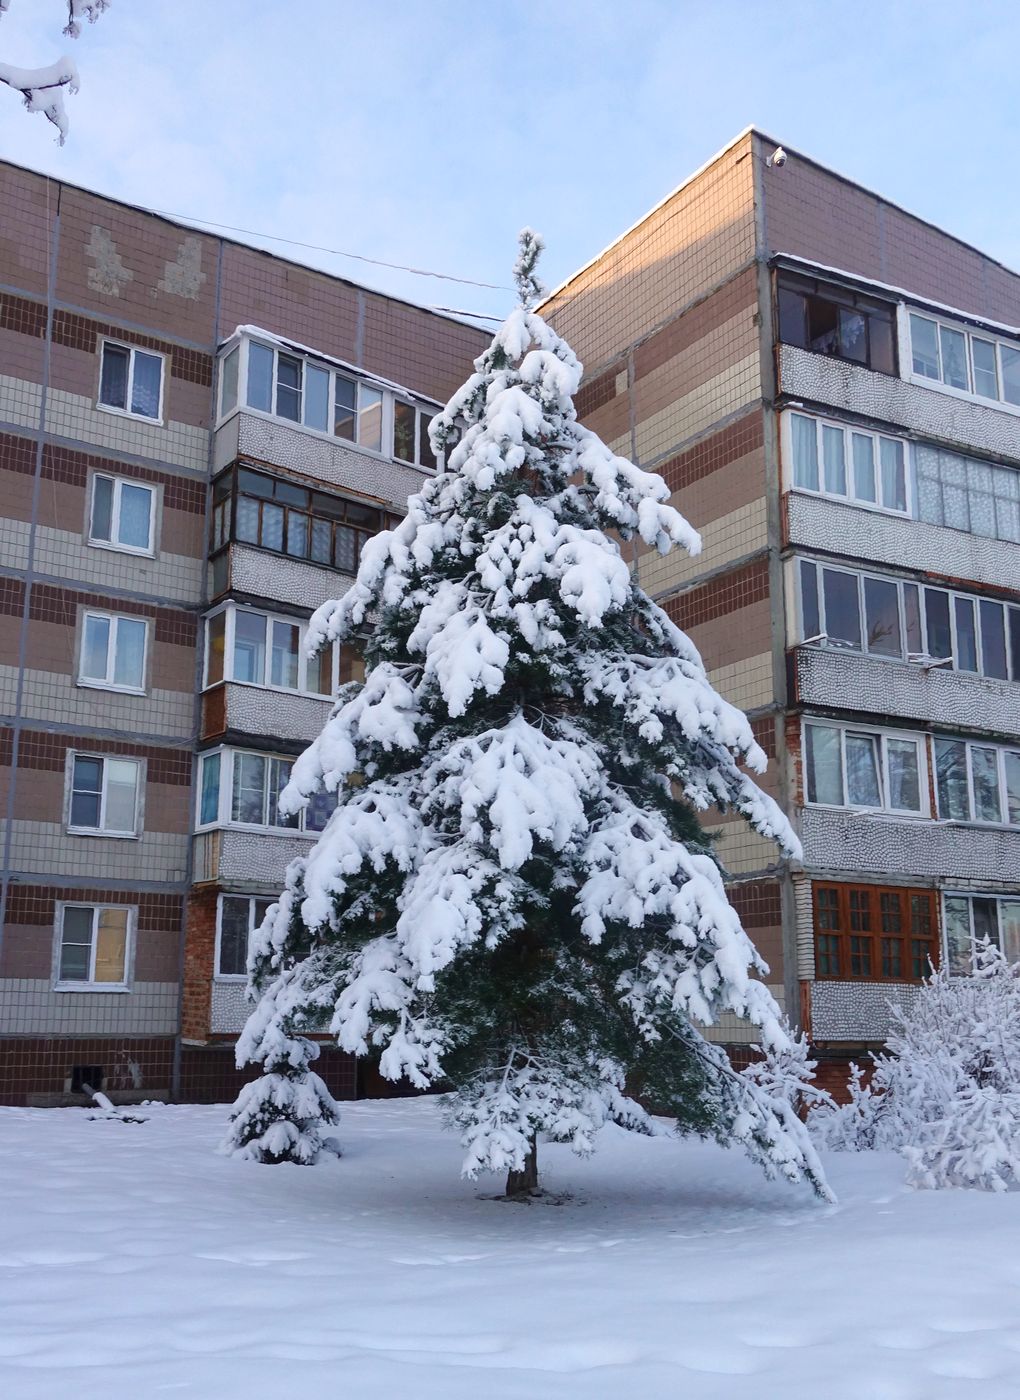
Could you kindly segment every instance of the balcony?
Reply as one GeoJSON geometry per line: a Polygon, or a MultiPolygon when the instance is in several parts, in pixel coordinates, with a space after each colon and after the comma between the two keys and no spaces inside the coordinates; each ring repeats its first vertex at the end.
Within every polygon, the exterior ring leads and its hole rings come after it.
{"type": "Polygon", "coordinates": [[[319,734],[330,712],[332,700],[255,686],[228,682],[215,686],[203,694],[201,739],[207,740],[235,734],[264,736],[289,741],[309,741],[319,734]]]}
{"type": "Polygon", "coordinates": [[[194,845],[193,881],[197,884],[214,883],[241,887],[247,892],[275,897],[283,888],[287,866],[294,858],[307,855],[312,843],[310,838],[266,832],[223,828],[199,833],[193,837],[194,845]]]}
{"type": "Polygon", "coordinates": [[[1020,687],[1016,683],[963,673],[943,667],[926,668],[921,663],[884,660],[837,648],[801,645],[791,650],[792,697],[795,704],[842,709],[911,720],[957,732],[977,728],[1010,737],[1020,737],[1020,687]]]}
{"type": "Polygon", "coordinates": [[[1020,877],[1020,829],[924,820],[906,820],[838,809],[805,806],[800,813],[800,831],[804,852],[804,866],[811,872],[848,872],[981,882],[986,888],[995,888],[1003,881],[1015,886],[1020,877]]]}

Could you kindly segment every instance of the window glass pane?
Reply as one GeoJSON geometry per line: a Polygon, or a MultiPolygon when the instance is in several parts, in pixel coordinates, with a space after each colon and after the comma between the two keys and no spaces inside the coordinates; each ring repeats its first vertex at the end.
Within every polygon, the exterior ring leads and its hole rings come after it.
{"type": "Polygon", "coordinates": [[[394,401],[394,456],[401,460],[411,462],[415,461],[416,413],[413,406],[399,401],[394,401]]]}
{"type": "Polygon", "coordinates": [[[278,805],[279,795],[290,779],[292,762],[273,758],[270,762],[268,805],[268,825],[273,826],[296,828],[299,824],[299,815],[285,816],[280,813],[278,805]]]}
{"type": "Polygon", "coordinates": [[[297,625],[274,621],[272,627],[271,685],[292,689],[298,689],[299,642],[299,629],[297,625]]]}
{"type": "Polygon", "coordinates": [[[974,797],[975,819],[979,821],[998,822],[1002,820],[999,789],[998,754],[995,749],[972,746],[970,750],[974,797]]]}
{"type": "Polygon", "coordinates": [[[213,685],[224,678],[224,666],[226,623],[226,612],[221,612],[208,619],[206,633],[206,685],[213,685]]]}
{"type": "Polygon", "coordinates": [[[1000,900],[998,909],[1000,934],[1000,945],[1007,960],[1011,962],[1020,961],[1020,901],[1012,900],[1000,900]]]}
{"type": "Polygon", "coordinates": [[[974,390],[977,394],[996,400],[998,396],[995,344],[972,335],[971,343],[974,384],[974,390]]]}
{"type": "Polygon", "coordinates": [[[325,827],[336,805],[336,793],[317,792],[311,799],[305,813],[305,830],[321,832],[325,827]]]}
{"type": "Polygon", "coordinates": [[[85,620],[81,672],[84,678],[96,680],[106,680],[111,626],[111,619],[88,614],[85,620]]]}
{"type": "Polygon", "coordinates": [[[237,539],[242,542],[258,543],[259,535],[259,522],[260,502],[244,496],[239,496],[237,502],[236,531],[237,539]]]}
{"type": "Polygon", "coordinates": [[[880,447],[881,481],[881,503],[887,509],[902,512],[906,512],[906,493],[903,445],[900,441],[882,437],[879,441],[880,447]]]}
{"type": "Polygon", "coordinates": [[[244,975],[246,969],[250,913],[250,901],[248,897],[222,896],[220,916],[220,949],[218,973],[224,976],[244,975]]]}
{"type": "Polygon", "coordinates": [[[329,407],[329,372],[313,365],[306,365],[305,370],[304,401],[304,422],[306,426],[321,431],[328,431],[329,407]]]}
{"type": "Polygon", "coordinates": [[[1007,819],[1010,824],[1020,825],[1020,753],[1008,750],[1003,756],[1004,764],[1006,791],[1007,819]]]}
{"type": "Polygon", "coordinates": [[[952,648],[949,607],[949,595],[941,590],[924,589],[927,630],[927,654],[935,659],[945,659],[952,657],[952,648]]]}
{"type": "Polygon", "coordinates": [[[922,810],[921,801],[917,743],[908,740],[889,739],[886,744],[888,767],[889,803],[892,808],[902,811],[918,812],[922,810]]]}
{"type": "Polygon", "coordinates": [[[1005,400],[1013,404],[1020,405],[1020,350],[1005,345],[1000,343],[999,348],[1002,377],[1002,395],[1005,400]]]}
{"type": "Polygon", "coordinates": [[[237,610],[234,616],[234,648],[232,677],[235,681],[258,684],[265,684],[266,619],[263,615],[237,610]]]}
{"type": "Polygon", "coordinates": [[[159,418],[162,365],[162,357],[135,350],[132,377],[132,389],[131,406],[133,412],[154,418],[159,418]]]}
{"type": "Polygon", "coordinates": [[[221,761],[221,754],[203,756],[202,765],[200,824],[208,824],[218,820],[219,810],[219,788],[221,761]]]}
{"type": "Polygon", "coordinates": [[[262,503],[262,516],[260,536],[259,541],[263,547],[282,552],[283,548],[284,514],[284,508],[268,501],[262,503]]]}
{"type": "Polygon", "coordinates": [[[328,565],[331,561],[332,524],[328,521],[313,519],[311,527],[311,540],[310,557],[316,562],[328,565]]]}
{"type": "Polygon", "coordinates": [[[1020,608],[1011,608],[1008,610],[1009,616],[1009,628],[1011,663],[1011,680],[1020,681],[1020,608]]]}
{"type": "Polygon", "coordinates": [[[820,620],[816,565],[807,561],[800,561],[801,604],[802,614],[802,638],[806,639],[818,636],[822,630],[820,620]]]}
{"type": "Polygon", "coordinates": [[[982,670],[984,675],[1002,679],[1008,678],[1005,631],[1005,611],[1002,605],[986,600],[981,600],[979,606],[981,629],[982,670]]]}
{"type": "Polygon", "coordinates": [[[963,333],[940,324],[939,330],[942,365],[942,381],[950,386],[965,390],[969,390],[966,337],[963,333]]]}
{"type": "Polygon", "coordinates": [[[805,299],[801,293],[788,288],[780,287],[778,291],[779,331],[780,339],[786,343],[805,348],[807,343],[806,326],[805,299]]]}
{"type": "Polygon", "coordinates": [[[864,588],[868,651],[877,654],[898,657],[902,656],[898,592],[897,585],[887,580],[865,577],[864,588]]]}
{"type": "Polygon", "coordinates": [[[964,897],[946,897],[944,904],[947,959],[950,972],[955,975],[968,976],[972,970],[972,940],[970,922],[970,900],[964,897]]]}
{"type": "Polygon", "coordinates": [[[286,552],[293,557],[306,558],[308,554],[309,517],[302,513],[294,510],[289,510],[287,514],[287,535],[286,552]]]}
{"type": "Polygon", "coordinates": [[[847,308],[841,308],[839,314],[839,353],[845,358],[863,364],[867,362],[867,319],[861,312],[847,308]]]}
{"type": "Polygon", "coordinates": [[[823,453],[825,480],[825,490],[831,494],[846,495],[846,470],[844,436],[843,430],[825,425],[823,429],[823,453]]]}
{"type": "Polygon", "coordinates": [[[231,814],[232,820],[262,826],[265,820],[266,759],[260,755],[235,753],[233,757],[233,781],[231,814]]]}
{"type": "Polygon", "coordinates": [[[825,631],[830,641],[855,650],[861,650],[861,628],[857,576],[832,569],[823,569],[823,589],[825,613],[825,631]]]}
{"type": "Polygon", "coordinates": [[[336,436],[349,441],[355,441],[356,403],[356,382],[339,375],[335,375],[335,386],[334,432],[336,436]]]}
{"type": "Polygon", "coordinates": [[[939,818],[946,819],[963,821],[970,820],[970,809],[966,757],[966,747],[964,742],[936,739],[934,745],[939,818]]]}
{"type": "Polygon", "coordinates": [[[103,348],[99,399],[102,404],[123,409],[127,409],[127,394],[129,355],[127,350],[106,344],[103,348]]]}
{"type": "Polygon", "coordinates": [[[124,983],[126,971],[128,912],[126,908],[104,908],[99,911],[97,934],[94,979],[98,983],[124,983]]]}
{"type": "Polygon", "coordinates": [[[248,342],[248,367],[247,400],[249,407],[270,413],[272,407],[273,351],[255,342],[248,342]]]}
{"type": "Polygon", "coordinates": [[[912,313],[910,319],[913,373],[938,380],[939,374],[938,349],[936,323],[912,313]]]}
{"type": "Polygon", "coordinates": [[[996,527],[996,538],[1020,544],[1020,502],[996,496],[995,501],[996,527]]]}
{"type": "Polygon", "coordinates": [[[235,347],[220,363],[221,386],[220,407],[221,416],[227,414],[237,405],[238,397],[239,347],[235,347]]]}
{"type": "Polygon", "coordinates": [[[827,298],[816,296],[809,296],[805,299],[807,311],[807,325],[808,349],[816,353],[830,355],[839,355],[839,307],[827,298]]]}
{"type": "Polygon", "coordinates": [[[891,319],[871,314],[869,318],[869,366],[872,370],[889,374],[896,374],[893,327],[891,319]]]}
{"type": "Polygon", "coordinates": [[[959,670],[974,672],[978,670],[977,660],[976,627],[973,600],[957,596],[953,599],[956,628],[956,665],[959,670]]]}
{"type": "Polygon", "coordinates": [[[116,621],[115,641],[114,684],[141,689],[143,684],[146,626],[144,622],[132,619],[120,618],[116,621]]]}
{"type": "Polygon", "coordinates": [[[102,761],[92,757],[76,756],[73,761],[70,825],[95,830],[99,829],[101,820],[102,761]]]}
{"type": "Polygon", "coordinates": [[[852,436],[853,448],[854,492],[856,499],[877,504],[876,482],[874,453],[874,440],[869,436],[855,432],[852,436]]]}
{"type": "Polygon", "coordinates": [[[358,441],[360,445],[379,451],[382,451],[382,393],[361,383],[359,387],[358,404],[358,441]]]}
{"type": "Polygon", "coordinates": [[[241,467],[238,472],[238,482],[239,488],[244,494],[262,498],[271,499],[274,493],[274,479],[241,467]]]}
{"type": "Polygon", "coordinates": [[[307,664],[307,680],[308,688],[315,693],[325,695],[331,695],[333,690],[332,673],[333,645],[325,645],[307,664]]]}
{"type": "Polygon", "coordinates": [[[112,520],[114,485],[113,479],[97,476],[93,478],[93,498],[90,534],[92,539],[103,541],[112,541],[112,520]]]}
{"type": "Polygon", "coordinates": [[[840,752],[840,731],[833,727],[809,724],[805,728],[807,756],[807,793],[809,802],[840,806],[844,803],[840,752]]]}
{"type": "Polygon", "coordinates": [[[944,523],[948,527],[968,532],[970,528],[970,517],[966,486],[953,484],[944,480],[942,488],[944,523]]]}
{"type": "Polygon", "coordinates": [[[972,899],[973,928],[975,944],[980,944],[984,939],[998,947],[999,939],[997,900],[993,898],[976,897],[972,899]]]}
{"type": "Polygon", "coordinates": [[[133,833],[135,829],[137,802],[138,763],[130,760],[108,759],[106,763],[106,780],[105,829],[116,832],[133,833]]]}
{"type": "Polygon", "coordinates": [[[877,735],[862,735],[847,733],[845,739],[848,802],[852,805],[870,807],[881,807],[882,801],[879,779],[879,743],[877,735]]]}
{"type": "Polygon", "coordinates": [[[357,572],[358,535],[356,531],[346,526],[338,525],[335,529],[335,566],[342,571],[352,575],[357,572]]]}
{"type": "Polygon", "coordinates": [[[356,648],[351,643],[344,643],[340,648],[339,669],[339,684],[346,684],[353,681],[363,682],[366,674],[366,664],[364,658],[356,648]]]}
{"type": "Polygon", "coordinates": [[[120,482],[120,505],[118,525],[118,542],[123,545],[146,550],[150,548],[153,493],[150,489],[127,482],[120,482]]]}
{"type": "Polygon", "coordinates": [[[424,412],[418,412],[418,460],[421,465],[433,469],[437,468],[437,462],[432,447],[428,429],[434,415],[424,412]]]}
{"type": "Polygon", "coordinates": [[[918,499],[917,503],[918,515],[921,520],[929,523],[942,524],[944,519],[939,466],[939,450],[915,443],[914,448],[918,499]]]}
{"type": "Polygon", "coordinates": [[[902,586],[906,635],[906,649],[908,654],[921,655],[924,649],[920,610],[920,593],[917,585],[905,582],[902,586]]]}
{"type": "Polygon", "coordinates": [[[91,907],[70,906],[63,909],[59,979],[66,981],[88,981],[89,973],[94,912],[91,907]]]}
{"type": "Polygon", "coordinates": [[[813,420],[795,413],[792,417],[792,439],[794,466],[794,483],[797,487],[817,491],[819,487],[816,424],[813,420]]]}
{"type": "Polygon", "coordinates": [[[301,393],[302,361],[279,353],[277,360],[276,415],[299,423],[301,419],[301,393]]]}

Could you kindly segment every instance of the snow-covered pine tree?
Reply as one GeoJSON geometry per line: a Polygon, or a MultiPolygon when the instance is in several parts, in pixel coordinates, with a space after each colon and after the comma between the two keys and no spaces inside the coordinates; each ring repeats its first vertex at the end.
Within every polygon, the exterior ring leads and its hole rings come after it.
{"type": "Polygon", "coordinates": [[[757,975],[766,970],[727,900],[720,870],[694,813],[713,804],[736,809],[760,832],[794,853],[798,843],[780,810],[741,769],[762,770],[766,761],[745,717],[713,691],[694,645],[634,583],[611,532],[658,548],[700,550],[699,536],[671,506],[664,481],[616,455],[576,420],[573,401],[582,369],[569,347],[534,310],[539,239],[525,230],[515,271],[522,299],[431,429],[447,464],[410,501],[405,521],[366,545],[355,586],[312,617],[310,646],[361,639],[369,666],[364,684],[347,685],[322,733],[298,761],[280,807],[294,812],[317,790],[337,791],[338,807],[310,855],[292,864],[283,900],[256,937],[254,977],[272,1011],[256,1010],[244,1043],[254,1059],[277,1024],[326,1020],[341,1047],[360,1056],[377,1050],[385,1077],[453,1087],[450,1114],[467,1149],[464,1172],[507,1170],[510,1193],[535,1186],[539,1135],[588,1151],[607,1120],[647,1133],[653,1124],[631,1093],[675,1118],[679,1129],[742,1145],[765,1169],[828,1190],[804,1127],[695,1028],[727,1011],[750,1020],[767,1050],[786,1044],[778,1007],[757,975]]]}

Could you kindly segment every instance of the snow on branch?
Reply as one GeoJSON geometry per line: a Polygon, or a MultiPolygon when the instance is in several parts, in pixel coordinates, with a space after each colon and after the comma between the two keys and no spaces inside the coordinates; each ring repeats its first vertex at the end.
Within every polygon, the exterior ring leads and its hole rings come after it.
{"type": "MultiPolygon", "coordinates": [[[[21,93],[26,109],[42,112],[58,131],[58,143],[63,145],[70,127],[64,101],[64,92],[76,93],[80,86],[79,70],[68,56],[64,55],[51,64],[33,68],[25,68],[0,61],[0,82],[21,93]]],[[[111,0],[67,0],[68,21],[62,32],[66,37],[77,38],[80,33],[82,18],[93,24],[102,13],[110,7],[111,0]]],[[[9,10],[10,0],[0,0],[0,18],[9,10]]]]}

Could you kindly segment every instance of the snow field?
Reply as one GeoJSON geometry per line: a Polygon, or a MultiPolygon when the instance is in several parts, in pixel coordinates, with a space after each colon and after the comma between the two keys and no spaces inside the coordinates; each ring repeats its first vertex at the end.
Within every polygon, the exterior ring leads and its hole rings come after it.
{"type": "Polygon", "coordinates": [[[440,1126],[436,1099],[345,1104],[339,1133],[345,1156],[315,1168],[259,1166],[214,1154],[226,1126],[227,1106],[154,1107],[140,1126],[90,1119],[81,1111],[0,1109],[0,1392],[5,1400],[142,1400],[177,1395],[204,1400],[284,1400],[304,1394],[360,1400],[620,1400],[1007,1400],[1020,1392],[1020,1194],[912,1191],[905,1186],[903,1160],[886,1153],[829,1155],[825,1165],[840,1204],[820,1205],[807,1188],[767,1183],[739,1151],[603,1128],[595,1157],[580,1161],[564,1146],[543,1146],[540,1165],[553,1200],[521,1205],[488,1198],[502,1182],[459,1180],[460,1147],[440,1126]]]}

